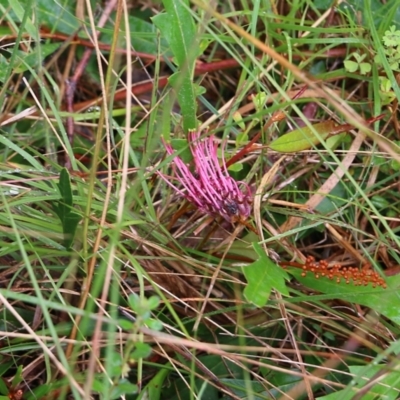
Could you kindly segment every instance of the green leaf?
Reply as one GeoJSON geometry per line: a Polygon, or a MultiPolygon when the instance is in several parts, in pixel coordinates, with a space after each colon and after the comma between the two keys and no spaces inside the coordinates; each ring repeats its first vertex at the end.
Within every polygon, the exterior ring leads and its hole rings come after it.
{"type": "Polygon", "coordinates": [[[185,163],[189,163],[193,160],[193,156],[190,150],[190,148],[186,139],[172,139],[171,142],[171,146],[177,151],[178,155],[185,163]]]}
{"type": "Polygon", "coordinates": [[[146,325],[149,329],[151,329],[155,331],[160,331],[163,329],[163,325],[161,321],[151,318],[149,318],[144,321],[146,325]]]}
{"type": "Polygon", "coordinates": [[[353,399],[356,392],[355,389],[359,390],[371,382],[371,379],[377,374],[383,373],[383,378],[377,380],[375,385],[368,387],[368,391],[362,396],[362,400],[374,400],[378,399],[393,400],[398,399],[399,393],[398,387],[399,383],[399,372],[395,370],[390,372],[385,365],[376,365],[360,366],[349,366],[349,372],[355,375],[354,381],[350,387],[322,397],[318,397],[318,400],[335,400],[339,398],[342,400],[348,400],[353,399]]]}
{"type": "Polygon", "coordinates": [[[386,31],[384,36],[382,39],[384,43],[385,46],[390,47],[395,47],[400,45],[400,31],[396,30],[396,25],[395,27],[394,25],[390,27],[390,30],[386,31]]]}
{"type": "Polygon", "coordinates": [[[20,63],[14,70],[15,73],[21,73],[26,71],[29,69],[28,66],[35,67],[39,65],[39,63],[43,62],[43,59],[48,56],[55,52],[61,45],[61,43],[49,43],[51,44],[46,44],[36,47],[31,53],[18,52],[17,56],[16,63],[20,63]]]}
{"type": "MultiPolygon", "coordinates": [[[[9,392],[7,385],[6,385],[4,380],[1,377],[0,380],[0,394],[2,394],[7,395],[9,392]]],[[[10,399],[7,396],[8,400],[10,399]]]]}
{"type": "Polygon", "coordinates": [[[130,354],[130,358],[134,360],[137,360],[149,357],[152,352],[152,349],[150,345],[146,343],[136,342],[134,351],[130,354]]]}
{"type": "MultiPolygon", "coordinates": [[[[244,122],[243,121],[242,115],[238,112],[236,112],[238,111],[234,112],[232,116],[233,120],[237,123],[240,128],[240,129],[245,130],[246,127],[244,122]]],[[[238,138],[240,134],[239,134],[236,140],[236,145],[238,148],[238,143],[240,143],[239,139],[238,138]]]]}
{"type": "Polygon", "coordinates": [[[178,102],[181,108],[183,119],[183,124],[185,131],[197,128],[196,109],[196,89],[193,83],[193,76],[196,57],[200,54],[200,49],[196,36],[195,25],[190,10],[189,0],[162,0],[167,13],[165,14],[160,14],[152,18],[153,21],[169,44],[179,69],[177,73],[170,77],[169,82],[176,90],[178,102]]]}
{"type": "Polygon", "coordinates": [[[2,82],[3,84],[7,77],[9,64],[8,60],[1,54],[0,55],[0,82],[2,82]]]}
{"type": "Polygon", "coordinates": [[[353,73],[357,71],[358,67],[358,63],[354,61],[350,60],[346,60],[345,62],[344,60],[344,65],[347,72],[353,73]]]}
{"type": "Polygon", "coordinates": [[[191,77],[187,73],[183,73],[179,71],[172,75],[168,78],[168,82],[173,86],[177,93],[177,97],[179,105],[180,105],[183,118],[183,125],[185,132],[192,130],[197,128],[196,109],[197,111],[196,96],[196,90],[191,77]]]}
{"type": "Polygon", "coordinates": [[[149,309],[151,310],[155,310],[159,306],[160,302],[160,298],[157,296],[152,296],[147,299],[149,309]]]}
{"type": "Polygon", "coordinates": [[[16,144],[3,135],[0,134],[0,144],[2,144],[10,149],[14,151],[27,161],[30,165],[32,167],[38,170],[39,172],[43,168],[39,161],[21,147],[16,144]]]}
{"type": "Polygon", "coordinates": [[[61,199],[57,204],[53,205],[53,209],[61,221],[63,229],[64,237],[64,244],[66,248],[69,248],[72,244],[75,234],[78,225],[81,219],[81,217],[78,213],[74,212],[73,205],[73,198],[69,174],[67,170],[63,168],[60,174],[60,179],[57,185],[59,188],[61,199]]]}
{"type": "Polygon", "coordinates": [[[179,67],[183,69],[188,67],[191,75],[194,69],[194,61],[199,51],[199,46],[197,42],[194,22],[190,10],[190,5],[188,0],[162,0],[167,13],[158,15],[159,16],[153,18],[153,21],[157,27],[161,30],[169,43],[172,51],[179,67]],[[166,28],[171,28],[168,30],[164,29],[166,28]]]}
{"type": "Polygon", "coordinates": [[[305,150],[311,148],[312,146],[320,143],[320,137],[324,140],[330,135],[338,133],[338,126],[331,120],[320,123],[314,124],[312,128],[304,127],[294,130],[283,135],[272,142],[269,147],[274,151],[290,153],[305,150]],[[319,137],[316,136],[315,132],[318,132],[319,137]]]}
{"type": "Polygon", "coordinates": [[[244,291],[244,295],[247,300],[259,307],[265,306],[269,298],[272,288],[283,294],[288,296],[289,294],[285,281],[289,279],[288,274],[268,257],[263,249],[258,243],[254,242],[253,247],[259,257],[258,260],[247,266],[243,267],[243,272],[247,281],[247,285],[244,291]]]}
{"type": "Polygon", "coordinates": [[[120,396],[135,394],[138,392],[138,386],[129,382],[128,380],[124,379],[123,379],[118,382],[116,386],[113,387],[111,392],[110,399],[118,399],[122,397],[120,396]]]}
{"type": "MultiPolygon", "coordinates": [[[[17,0],[8,0],[10,8],[16,16],[16,20],[21,23],[24,17],[24,13],[31,8],[24,4],[24,2],[20,2],[17,0]]],[[[29,19],[29,16],[26,20],[25,27],[24,27],[31,37],[34,38],[37,36],[37,30],[30,17],[29,19]]]]}
{"type": "MultiPolygon", "coordinates": [[[[34,5],[37,18],[41,26],[46,26],[56,31],[68,34],[75,33],[81,26],[82,22],[75,17],[74,10],[75,5],[74,2],[62,1],[63,2],[43,0],[35,0],[34,5]]],[[[8,0],[12,6],[11,18],[17,21],[22,19],[22,11],[28,7],[28,3],[32,0],[22,0],[18,2],[17,0],[8,0]]],[[[34,38],[37,31],[29,18],[26,25],[26,31],[34,38]]],[[[0,0],[1,4],[4,1],[0,0]]]]}
{"type": "Polygon", "coordinates": [[[371,64],[367,63],[360,63],[360,71],[361,75],[365,75],[370,72],[372,67],[371,68],[371,64]]]}
{"type": "Polygon", "coordinates": [[[151,399],[152,400],[159,400],[163,389],[163,385],[165,380],[170,372],[170,368],[163,368],[159,370],[159,371],[142,390],[137,400],[151,399]]]}
{"type": "Polygon", "coordinates": [[[13,378],[11,383],[11,387],[13,387],[13,388],[19,385],[23,380],[22,374],[23,368],[23,366],[21,365],[19,365],[17,370],[13,378]]]}
{"type": "Polygon", "coordinates": [[[336,283],[336,281],[325,278],[316,279],[312,274],[308,274],[304,277],[301,276],[302,270],[290,270],[290,274],[295,276],[297,280],[307,287],[330,296],[330,298],[339,299],[369,307],[390,319],[395,323],[400,324],[400,300],[397,289],[400,285],[400,275],[386,278],[387,288],[373,288],[372,285],[364,286],[356,286],[344,283],[336,283]]]}
{"type": "Polygon", "coordinates": [[[61,170],[59,183],[57,185],[59,188],[62,199],[64,204],[70,207],[72,207],[73,203],[73,197],[72,192],[68,170],[64,168],[61,170]]]}

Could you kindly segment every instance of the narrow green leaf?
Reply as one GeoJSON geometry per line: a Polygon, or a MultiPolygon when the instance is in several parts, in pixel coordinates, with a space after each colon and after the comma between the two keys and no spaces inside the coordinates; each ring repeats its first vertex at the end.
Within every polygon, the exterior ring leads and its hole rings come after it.
{"type": "Polygon", "coordinates": [[[174,55],[179,71],[169,78],[169,82],[176,90],[178,102],[181,108],[183,119],[183,123],[185,131],[197,128],[196,110],[196,88],[193,82],[193,76],[196,58],[200,52],[199,44],[196,37],[195,25],[190,11],[189,0],[162,0],[167,13],[165,14],[160,14],[151,19],[161,32],[162,36],[167,40],[174,55]]]}
{"type": "Polygon", "coordinates": [[[308,127],[304,127],[294,130],[283,135],[272,142],[269,147],[275,151],[287,153],[296,152],[312,148],[312,146],[320,143],[320,139],[314,134],[315,130],[324,141],[328,136],[336,133],[337,127],[334,121],[329,120],[313,125],[313,129],[308,127]]]}
{"type": "Polygon", "coordinates": [[[19,365],[17,370],[12,380],[11,385],[13,387],[15,387],[20,384],[23,380],[22,374],[23,368],[23,366],[21,365],[19,365]]]}
{"type": "Polygon", "coordinates": [[[78,225],[81,219],[81,217],[78,213],[74,212],[73,205],[73,196],[71,187],[70,178],[67,170],[63,168],[60,174],[60,179],[58,185],[61,197],[60,201],[56,204],[53,205],[53,209],[61,221],[63,229],[64,237],[64,244],[66,248],[69,248],[72,244],[76,231],[78,225]]]}
{"type": "Polygon", "coordinates": [[[197,123],[196,112],[197,108],[195,88],[191,77],[186,73],[178,72],[170,76],[168,80],[172,87],[174,87],[177,92],[177,97],[181,110],[183,118],[183,127],[186,132],[192,129],[197,129],[197,123]]]}
{"type": "Polygon", "coordinates": [[[40,171],[44,168],[43,167],[38,160],[26,151],[21,147],[11,141],[6,137],[5,136],[0,134],[0,143],[14,151],[26,160],[30,165],[32,167],[40,171]]]}
{"type": "Polygon", "coordinates": [[[258,243],[254,242],[253,247],[259,257],[258,260],[242,269],[247,281],[247,285],[244,291],[244,295],[247,300],[259,307],[265,306],[269,298],[272,288],[287,296],[290,295],[284,281],[290,278],[287,273],[270,259],[262,248],[258,243]]]}
{"type": "Polygon", "coordinates": [[[163,389],[163,385],[165,380],[170,372],[170,368],[162,368],[150,381],[141,392],[137,400],[151,399],[152,400],[159,400],[163,389]]]}
{"type": "Polygon", "coordinates": [[[61,171],[59,183],[57,185],[59,188],[63,203],[66,205],[71,206],[73,205],[72,198],[72,191],[71,187],[70,178],[68,172],[64,167],[61,171]]]}
{"type": "Polygon", "coordinates": [[[7,77],[8,73],[7,68],[8,70],[9,64],[9,63],[7,59],[1,54],[0,55],[0,82],[4,83],[7,77]]]}
{"type": "MultiPolygon", "coordinates": [[[[7,395],[9,392],[8,388],[3,379],[1,377],[0,379],[0,394],[5,395],[7,395]]],[[[2,397],[4,396],[0,396],[0,400],[2,397]]],[[[6,398],[9,400],[9,399],[7,396],[6,398]]]]}

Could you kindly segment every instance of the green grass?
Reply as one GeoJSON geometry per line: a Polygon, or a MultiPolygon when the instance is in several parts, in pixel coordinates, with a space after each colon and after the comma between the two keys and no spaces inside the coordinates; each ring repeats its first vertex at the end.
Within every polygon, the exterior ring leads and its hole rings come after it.
{"type": "Polygon", "coordinates": [[[400,318],[399,282],[400,138],[396,115],[400,96],[397,73],[383,37],[399,19],[400,1],[343,1],[331,10],[332,1],[269,1],[211,2],[175,0],[153,1],[131,5],[121,0],[102,26],[98,25],[108,11],[94,2],[83,10],[74,2],[0,0],[0,105],[0,399],[8,399],[211,399],[395,399],[399,397],[398,342],[400,318]],[[170,178],[174,156],[167,156],[162,140],[169,141],[186,163],[192,160],[186,137],[189,129],[201,129],[204,135],[215,135],[225,148],[225,161],[243,152],[229,168],[231,176],[250,185],[253,195],[252,213],[244,223],[230,224],[199,212],[160,178],[159,172],[170,178]],[[367,263],[386,283],[358,285],[343,273],[331,280],[307,268],[306,275],[300,270],[309,255],[319,260],[368,272],[367,263]],[[372,69],[346,68],[343,61],[363,56],[372,69]],[[70,104],[68,90],[75,73],[79,74],[70,104]],[[79,64],[88,48],[93,50],[86,65],[79,64]],[[92,37],[97,26],[98,39],[92,37]]]}

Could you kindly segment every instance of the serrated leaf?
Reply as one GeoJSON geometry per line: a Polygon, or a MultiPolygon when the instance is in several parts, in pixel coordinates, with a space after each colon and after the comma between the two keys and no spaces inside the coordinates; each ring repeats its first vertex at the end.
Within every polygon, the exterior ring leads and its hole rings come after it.
{"type": "Polygon", "coordinates": [[[243,272],[247,281],[247,285],[244,291],[244,295],[247,300],[259,307],[265,306],[269,298],[272,289],[276,290],[282,294],[288,296],[289,294],[285,281],[289,279],[288,274],[268,257],[260,245],[257,242],[253,242],[253,247],[259,257],[258,260],[247,266],[243,267],[243,272]]]}

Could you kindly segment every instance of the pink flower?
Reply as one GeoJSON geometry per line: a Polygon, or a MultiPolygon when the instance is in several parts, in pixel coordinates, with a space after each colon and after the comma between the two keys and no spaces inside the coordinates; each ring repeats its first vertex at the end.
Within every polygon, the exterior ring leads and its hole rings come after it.
{"type": "MultiPolygon", "coordinates": [[[[179,156],[174,157],[172,167],[175,172],[176,180],[182,185],[181,189],[169,181],[167,177],[161,174],[160,175],[172,188],[205,213],[215,216],[221,216],[226,220],[230,222],[245,221],[249,216],[251,212],[251,192],[249,186],[243,182],[237,182],[229,175],[223,156],[221,165],[218,159],[217,152],[218,145],[213,136],[211,136],[200,140],[200,132],[193,131],[189,133],[189,142],[190,148],[194,161],[194,173],[189,168],[179,156]],[[244,189],[239,189],[240,185],[244,189]]],[[[163,141],[168,155],[174,154],[174,151],[170,144],[163,141]]]]}

